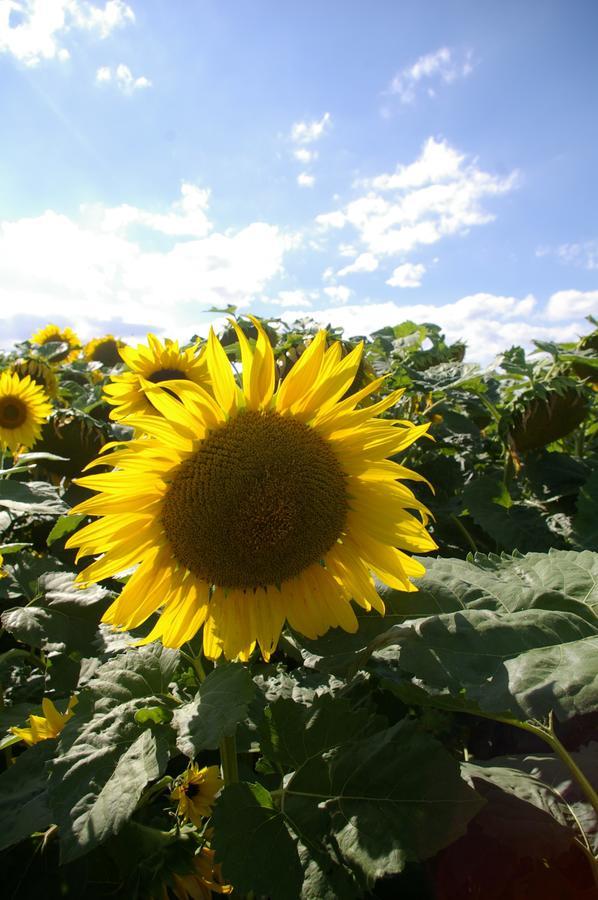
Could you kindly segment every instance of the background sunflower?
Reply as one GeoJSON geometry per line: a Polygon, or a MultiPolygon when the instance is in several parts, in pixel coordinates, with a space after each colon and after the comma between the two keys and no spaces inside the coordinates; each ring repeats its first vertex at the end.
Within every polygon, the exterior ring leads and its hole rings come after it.
{"type": "Polygon", "coordinates": [[[40,435],[42,425],[52,410],[48,397],[40,386],[36,385],[28,375],[22,378],[17,373],[3,372],[0,376],[0,446],[15,452],[21,447],[28,449],[36,442],[40,435]]]}

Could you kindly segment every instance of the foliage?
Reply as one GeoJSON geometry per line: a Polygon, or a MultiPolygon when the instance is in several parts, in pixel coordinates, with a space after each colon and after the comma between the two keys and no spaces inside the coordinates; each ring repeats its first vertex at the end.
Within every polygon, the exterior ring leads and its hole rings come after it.
{"type": "MultiPolygon", "coordinates": [[[[214,665],[201,657],[199,638],[175,652],[156,644],[136,646],[152,622],[132,633],[115,633],[99,621],[123,581],[82,589],[74,580],[81,567],[64,543],[85,517],[68,513],[84,494],[73,480],[106,442],[128,440],[131,431],[112,422],[101,391],[109,376],[124,369],[79,359],[63,363],[65,344],[21,344],[0,354],[0,370],[28,361],[29,370],[52,376],[54,410],[32,452],[4,457],[0,474],[0,742],[0,843],[7,896],[173,898],[209,845],[235,894],[284,900],[404,896],[445,900],[596,896],[598,745],[592,741],[598,716],[598,425],[595,402],[598,379],[598,338],[595,330],[574,345],[537,342],[533,355],[513,346],[485,370],[464,361],[464,344],[449,344],[434,324],[406,322],[371,335],[352,393],[381,374],[387,377],[381,390],[406,389],[387,417],[429,424],[433,441],[421,441],[397,461],[426,477],[412,488],[433,511],[438,556],[421,560],[427,569],[414,594],[385,589],[386,617],[358,609],[359,630],[353,635],[336,628],[313,642],[287,629],[273,661],[214,665]],[[192,760],[202,767],[223,763],[226,783],[203,830],[179,819],[170,794],[192,760]],[[27,747],[9,730],[41,712],[41,700],[49,697],[62,713],[73,694],[78,702],[58,737],[27,747]],[[238,775],[229,767],[236,735],[238,775]]],[[[270,319],[266,323],[281,377],[291,369],[317,330],[313,322],[270,319]]],[[[241,359],[236,333],[228,327],[222,341],[232,361],[241,359]]],[[[348,352],[356,342],[330,326],[328,332],[348,352]]],[[[250,341],[257,336],[250,319],[236,317],[250,341]]]]}

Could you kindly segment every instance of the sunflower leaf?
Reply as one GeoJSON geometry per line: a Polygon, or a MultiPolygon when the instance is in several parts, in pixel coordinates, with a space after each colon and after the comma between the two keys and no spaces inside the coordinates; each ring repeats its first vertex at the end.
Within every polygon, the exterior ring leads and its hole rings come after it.
{"type": "Polygon", "coordinates": [[[68,507],[60,497],[57,489],[49,483],[33,481],[27,483],[10,480],[3,480],[0,490],[0,506],[16,517],[27,516],[57,517],[68,512],[68,507]]]}
{"type": "Polygon", "coordinates": [[[223,736],[233,734],[237,725],[247,716],[249,706],[255,695],[257,689],[247,668],[239,664],[229,663],[216,667],[206,678],[194,699],[178,708],[174,714],[172,723],[178,735],[177,747],[190,758],[194,758],[201,749],[217,749],[223,736]]]}
{"type": "Polygon", "coordinates": [[[283,814],[275,808],[270,793],[260,785],[242,782],[227,786],[219,798],[212,817],[214,832],[212,844],[222,868],[223,876],[241,895],[251,891],[258,895],[264,895],[274,900],[296,900],[300,896],[303,874],[296,841],[289,831],[283,814]]]}
{"type": "Polygon", "coordinates": [[[466,832],[467,824],[483,805],[483,801],[461,778],[457,762],[433,737],[419,730],[416,723],[404,720],[393,727],[356,741],[349,741],[321,756],[310,759],[287,781],[284,791],[284,810],[289,822],[305,844],[321,846],[326,835],[334,835],[339,853],[347,865],[355,867],[370,879],[401,872],[407,861],[427,859],[466,832]]]}
{"type": "Polygon", "coordinates": [[[130,818],[146,785],[162,775],[168,762],[172,736],[169,726],[149,723],[138,724],[135,713],[150,707],[164,706],[159,695],[166,691],[178,659],[176,652],[154,645],[147,648],[126,652],[100,666],[76,708],[76,713],[61,733],[50,777],[50,796],[53,818],[59,829],[62,860],[66,862],[77,858],[119,831],[130,818]]]}
{"type": "Polygon", "coordinates": [[[0,851],[26,838],[33,832],[45,829],[53,821],[47,798],[47,783],[48,775],[45,766],[52,757],[57,743],[53,740],[45,740],[31,747],[21,754],[9,768],[0,775],[0,851]]]}

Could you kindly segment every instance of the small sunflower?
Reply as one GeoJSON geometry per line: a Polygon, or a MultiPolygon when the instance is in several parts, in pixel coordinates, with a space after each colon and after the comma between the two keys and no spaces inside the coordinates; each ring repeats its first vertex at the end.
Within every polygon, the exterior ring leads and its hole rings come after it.
{"type": "Polygon", "coordinates": [[[361,344],[343,359],[339,342],[326,349],[326,332],[320,331],[276,391],[273,351],[261,325],[254,352],[240,330],[243,371],[242,390],[237,384],[224,349],[211,330],[205,354],[213,396],[193,382],[173,381],[168,394],[145,382],[160,416],[136,415],[126,421],[144,436],[100,457],[93,465],[117,466],[112,472],[84,477],[78,483],[100,494],[76,506],[73,512],[103,517],[71,536],[66,547],[79,547],[79,556],[104,554],[77,576],[81,583],[98,581],[140,564],[103,620],[121,628],[134,629],[160,608],[162,613],[144,643],[159,639],[167,646],[179,647],[203,626],[203,650],[208,658],[248,659],[257,642],[266,661],[275,650],[284,622],[311,639],[337,626],[354,633],[359,625],[350,600],[369,610],[385,611],[371,574],[397,590],[416,591],[409,578],[423,575],[424,567],[403,551],[424,552],[437,548],[426,530],[427,509],[399,479],[426,480],[388,458],[405,450],[430,427],[375,417],[396,403],[401,391],[363,409],[356,406],[382,385],[382,377],[341,401],[356,374],[364,348],[361,344]]]}
{"type": "Polygon", "coordinates": [[[62,354],[53,358],[53,362],[69,362],[77,358],[81,346],[81,342],[73,330],[68,327],[61,328],[56,325],[51,324],[35,333],[31,338],[31,342],[42,346],[49,343],[67,343],[68,349],[62,354]]]}
{"type": "Polygon", "coordinates": [[[200,769],[194,764],[185,772],[177,786],[171,793],[171,801],[178,801],[177,812],[178,816],[186,820],[190,820],[197,828],[201,827],[202,819],[210,817],[216,794],[225,784],[220,777],[218,766],[204,767],[200,769]]]}
{"type": "Polygon", "coordinates": [[[5,571],[4,573],[3,566],[4,562],[2,554],[0,552],[0,579],[7,577],[5,571]]]}
{"type": "Polygon", "coordinates": [[[194,347],[181,350],[177,341],[165,340],[164,345],[154,334],[148,334],[148,345],[138,345],[136,349],[129,347],[121,348],[120,355],[130,371],[112,377],[111,382],[104,389],[107,401],[116,408],[110,414],[111,418],[119,421],[127,416],[142,414],[157,415],[156,407],[149,401],[145,385],[158,385],[175,380],[184,380],[206,387],[208,382],[207,370],[203,356],[198,356],[194,347]]]}
{"type": "Polygon", "coordinates": [[[73,709],[77,702],[77,698],[73,696],[69,701],[66,713],[60,713],[52,701],[44,697],[42,701],[43,716],[29,715],[29,728],[10,727],[10,731],[31,746],[43,740],[55,738],[59,735],[73,714],[73,709]]]}
{"type": "Polygon", "coordinates": [[[90,361],[100,362],[104,366],[112,368],[122,362],[120,351],[127,346],[125,343],[111,335],[106,335],[102,337],[93,339],[85,346],[84,351],[86,359],[90,361]]]}
{"type": "Polygon", "coordinates": [[[34,383],[29,375],[20,378],[18,374],[5,371],[0,376],[0,449],[8,448],[14,453],[21,447],[30,448],[40,436],[41,427],[51,412],[52,407],[43,389],[34,383]]]}
{"type": "Polygon", "coordinates": [[[192,870],[188,874],[172,874],[172,891],[178,900],[211,900],[212,892],[220,894],[230,894],[233,890],[232,885],[224,883],[219,865],[215,861],[214,851],[204,845],[193,859],[192,870]]]}
{"type": "Polygon", "coordinates": [[[43,388],[48,397],[53,398],[57,398],[59,388],[57,379],[54,371],[51,365],[42,358],[38,358],[25,357],[16,360],[12,366],[12,371],[21,377],[29,375],[33,382],[43,388]]]}

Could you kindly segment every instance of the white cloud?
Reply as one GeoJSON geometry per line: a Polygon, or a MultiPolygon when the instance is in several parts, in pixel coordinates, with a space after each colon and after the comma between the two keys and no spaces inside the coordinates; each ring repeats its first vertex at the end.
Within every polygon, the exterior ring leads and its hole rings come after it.
{"type": "Polygon", "coordinates": [[[295,143],[304,145],[313,143],[320,139],[331,126],[331,116],[329,112],[325,112],[320,120],[304,121],[300,121],[293,124],[291,131],[291,140],[295,143]]]}
{"type": "Polygon", "coordinates": [[[323,288],[323,293],[327,295],[331,300],[333,302],[339,304],[345,304],[353,293],[351,289],[343,285],[332,285],[327,287],[323,288]]]}
{"type": "Polygon", "coordinates": [[[86,31],[95,33],[99,38],[106,38],[115,28],[134,22],[135,16],[130,6],[122,0],[109,0],[99,7],[87,0],[0,0],[0,53],[7,53],[28,66],[36,66],[43,60],[67,60],[71,54],[63,44],[64,38],[72,31],[86,31]]]}
{"type": "Polygon", "coordinates": [[[424,264],[418,264],[404,263],[394,269],[391,278],[386,281],[389,286],[402,288],[419,287],[423,276],[426,270],[424,264]]]}
{"type": "Polygon", "coordinates": [[[306,187],[310,188],[314,186],[315,182],[315,176],[306,172],[301,172],[297,177],[297,184],[302,187],[306,187]]]}
{"type": "Polygon", "coordinates": [[[514,344],[532,347],[532,340],[576,341],[579,335],[587,332],[587,325],[582,318],[564,323],[547,324],[545,310],[539,307],[535,298],[531,295],[521,298],[494,295],[489,293],[477,293],[443,305],[427,304],[401,304],[394,302],[366,303],[330,307],[314,311],[311,316],[323,325],[329,322],[343,327],[347,335],[370,334],[377,329],[409,320],[417,322],[434,322],[442,328],[449,342],[465,340],[468,346],[467,358],[473,362],[488,363],[499,353],[514,344]]]}
{"type": "Polygon", "coordinates": [[[130,69],[127,65],[121,63],[116,66],[113,71],[110,67],[99,67],[96,73],[96,82],[101,83],[107,83],[113,81],[123,93],[129,95],[137,90],[150,87],[152,83],[147,77],[143,76],[134,77],[130,69]]]}
{"type": "MultiPolygon", "coordinates": [[[[311,299],[307,296],[305,292],[301,290],[285,290],[279,292],[278,297],[269,301],[272,304],[285,308],[311,308],[313,304],[311,299]]],[[[315,296],[319,296],[316,291],[315,296]]]]}
{"type": "Polygon", "coordinates": [[[544,246],[540,247],[536,250],[536,256],[541,257],[551,255],[556,256],[559,261],[567,265],[571,265],[591,271],[598,271],[598,239],[583,242],[573,243],[565,243],[553,248],[544,246]]]}
{"type": "Polygon", "coordinates": [[[515,172],[503,177],[486,172],[479,168],[475,160],[469,161],[446,142],[430,138],[425,143],[418,159],[408,165],[398,165],[394,173],[382,174],[358,183],[366,192],[339,209],[316,216],[316,224],[323,230],[351,228],[356,232],[363,250],[378,258],[406,255],[419,247],[433,244],[448,236],[465,234],[471,227],[489,223],[495,216],[482,206],[482,200],[508,192],[516,186],[518,176],[515,172]]]}
{"type": "Polygon", "coordinates": [[[303,164],[308,164],[316,159],[318,155],[317,151],[313,150],[310,150],[305,147],[298,147],[293,150],[293,156],[295,159],[303,164]]]}
{"type": "Polygon", "coordinates": [[[458,58],[453,50],[447,47],[442,47],[435,52],[419,57],[415,63],[403,69],[395,75],[388,89],[388,93],[397,95],[403,104],[412,104],[416,98],[418,89],[425,82],[428,86],[426,90],[427,95],[433,97],[437,94],[433,85],[439,83],[449,84],[460,78],[468,76],[473,70],[472,56],[471,52],[467,52],[462,58],[458,58]]]}
{"type": "Polygon", "coordinates": [[[93,333],[95,321],[123,320],[132,324],[146,323],[175,336],[188,336],[197,326],[197,313],[213,305],[221,306],[231,303],[246,307],[282,272],[285,255],[296,246],[298,238],[273,225],[257,221],[237,230],[213,231],[206,217],[208,192],[191,185],[183,185],[181,196],[166,212],[158,213],[126,205],[107,209],[96,206],[83,208],[79,217],[70,217],[50,210],[36,217],[0,222],[0,321],[13,319],[16,311],[28,314],[28,320],[42,324],[49,318],[60,317],[81,330],[83,336],[93,333]],[[151,237],[139,231],[140,226],[152,229],[151,237]]]}
{"type": "Polygon", "coordinates": [[[372,253],[366,252],[360,254],[354,261],[354,262],[340,269],[337,274],[342,277],[342,276],[353,273],[369,273],[375,271],[378,267],[378,261],[372,253]]]}
{"type": "Polygon", "coordinates": [[[598,290],[586,291],[572,290],[563,290],[552,294],[548,302],[547,311],[548,318],[552,320],[564,320],[579,316],[598,315],[598,290]]]}

